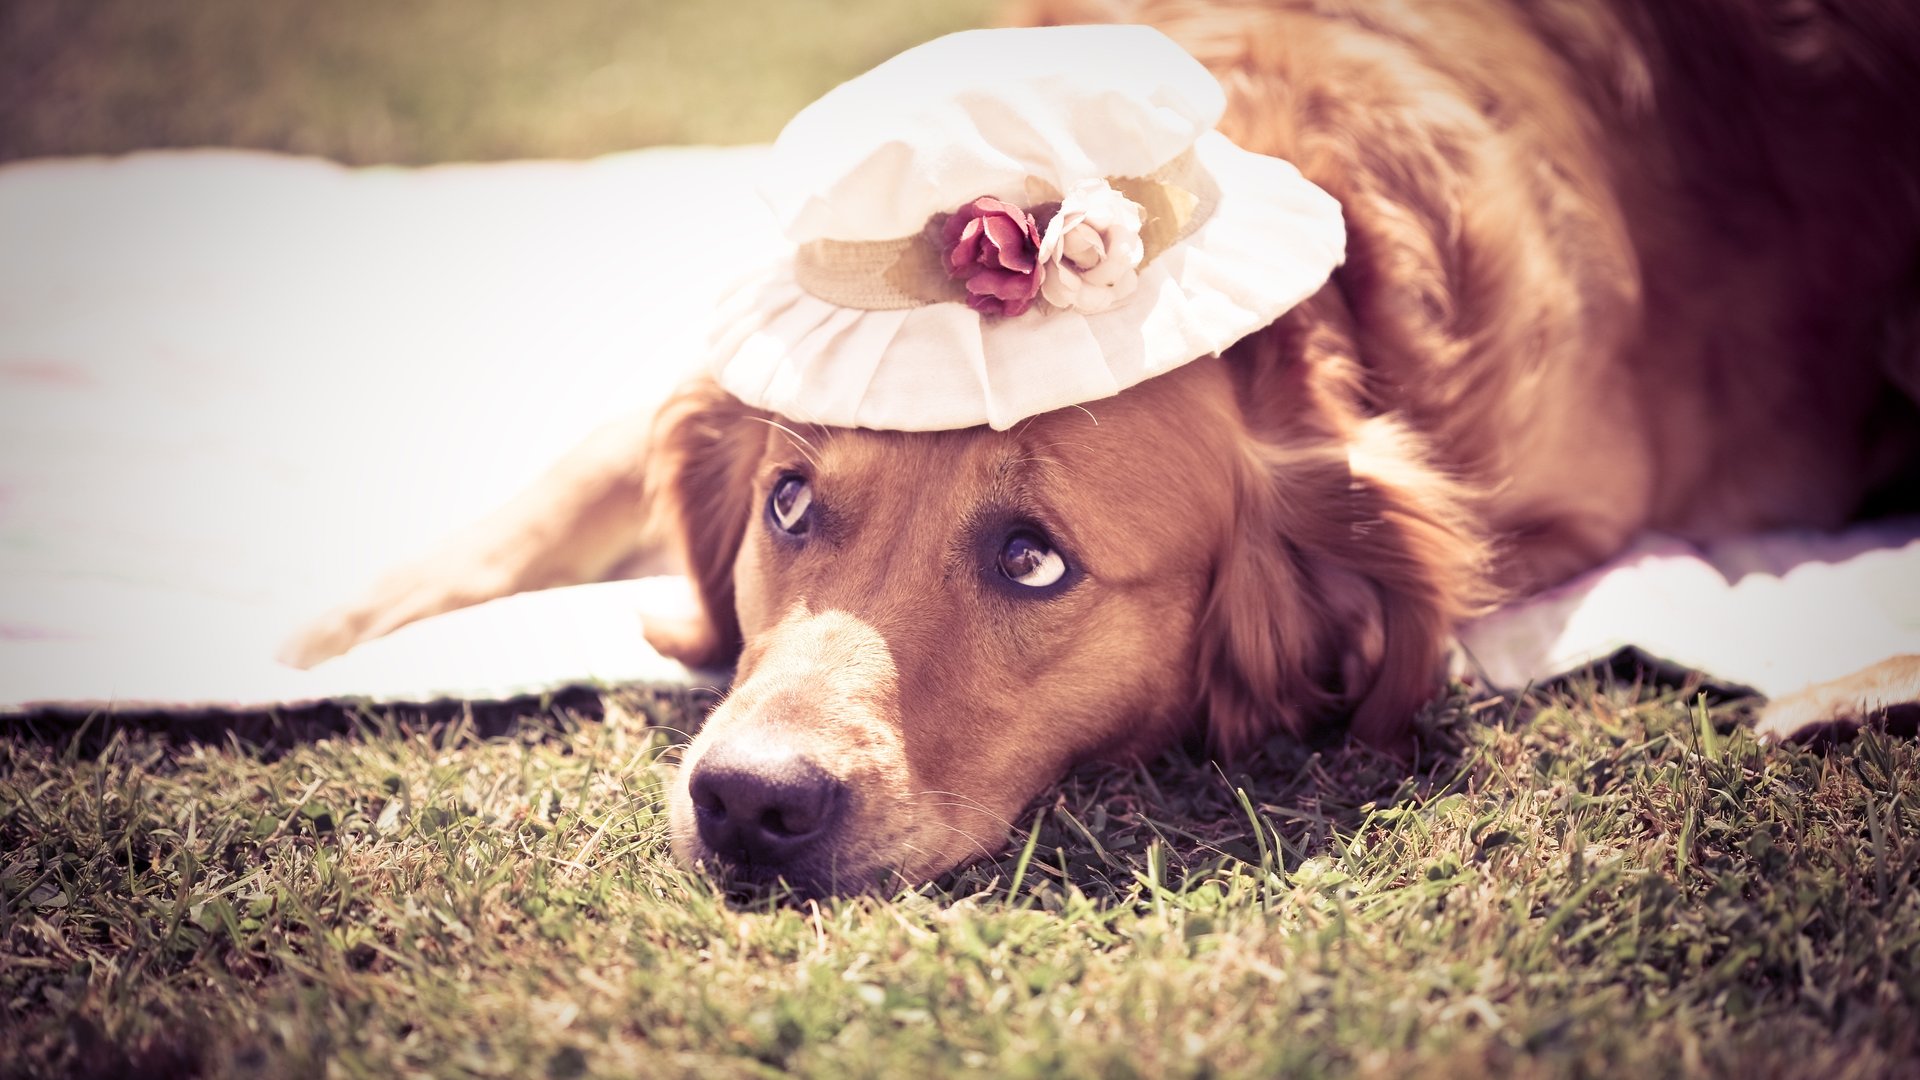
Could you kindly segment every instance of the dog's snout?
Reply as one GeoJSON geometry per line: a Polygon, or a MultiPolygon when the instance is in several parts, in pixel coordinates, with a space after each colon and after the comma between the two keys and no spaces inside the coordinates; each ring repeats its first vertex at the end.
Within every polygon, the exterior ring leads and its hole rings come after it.
{"type": "Polygon", "coordinates": [[[718,747],[697,762],[688,786],[700,837],[719,857],[734,863],[774,872],[785,868],[830,834],[845,801],[845,786],[804,756],[792,753],[732,753],[718,747]]]}

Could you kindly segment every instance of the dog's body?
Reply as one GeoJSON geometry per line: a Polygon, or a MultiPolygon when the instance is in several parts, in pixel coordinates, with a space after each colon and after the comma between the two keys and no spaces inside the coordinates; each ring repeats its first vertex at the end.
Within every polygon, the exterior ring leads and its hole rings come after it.
{"type": "MultiPolygon", "coordinates": [[[[1001,842],[1009,817],[1076,759],[1148,753],[1202,727],[1220,750],[1337,717],[1381,745],[1403,742],[1412,712],[1439,687],[1439,661],[1453,623],[1486,604],[1596,565],[1649,527],[1706,538],[1790,523],[1828,525],[1915,489],[1920,443],[1920,130],[1920,12],[1899,4],[1628,0],[1358,0],[1261,4],[1174,1],[1105,12],[1158,25],[1214,70],[1229,95],[1223,131],[1245,148],[1289,159],[1341,202],[1350,235],[1347,263],[1318,294],[1219,359],[1204,359],[1112,398],[1015,426],[924,435],[789,427],[705,386],[688,391],[656,420],[607,431],[484,527],[312,630],[292,651],[308,663],[419,617],[509,592],[607,576],[657,537],[686,558],[705,610],[691,625],[648,628],[662,651],[701,662],[740,660],[735,690],[689,751],[673,807],[682,854],[817,889],[862,885],[883,870],[924,878],[1001,842]],[[1028,590],[1011,571],[1036,565],[1058,555],[1059,580],[1028,590]]],[[[1881,697],[1920,696],[1920,663],[1878,672],[1881,697]]]]}

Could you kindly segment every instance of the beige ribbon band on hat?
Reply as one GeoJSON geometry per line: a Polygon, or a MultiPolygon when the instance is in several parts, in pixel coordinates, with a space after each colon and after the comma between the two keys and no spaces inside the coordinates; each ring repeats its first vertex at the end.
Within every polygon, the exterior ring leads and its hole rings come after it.
{"type": "MultiPolygon", "coordinates": [[[[965,302],[968,296],[964,284],[947,273],[940,230],[949,214],[938,214],[918,234],[879,241],[816,240],[799,245],[793,262],[796,281],[807,293],[837,306],[863,310],[900,310],[944,302],[965,302]]],[[[1107,184],[1142,208],[1142,270],[1161,253],[1187,237],[1210,217],[1219,199],[1219,187],[1190,148],[1148,176],[1107,178],[1107,184]]],[[[1061,194],[1036,181],[1029,181],[1031,205],[1060,200],[1061,194]]]]}

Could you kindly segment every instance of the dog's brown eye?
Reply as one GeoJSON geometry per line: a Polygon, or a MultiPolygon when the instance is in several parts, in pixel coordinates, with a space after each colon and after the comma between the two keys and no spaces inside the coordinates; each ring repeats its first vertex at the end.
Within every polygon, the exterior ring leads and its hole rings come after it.
{"type": "Polygon", "coordinates": [[[1016,583],[1033,588],[1044,588],[1060,581],[1066,573],[1066,564],[1061,555],[1053,549],[1043,537],[1025,530],[1011,534],[1004,543],[999,559],[999,563],[1002,573],[1016,583]]]}
{"type": "Polygon", "coordinates": [[[812,497],[810,485],[806,479],[796,474],[786,474],[776,482],[769,497],[768,511],[771,522],[783,532],[797,536],[807,532],[810,524],[812,497]]]}

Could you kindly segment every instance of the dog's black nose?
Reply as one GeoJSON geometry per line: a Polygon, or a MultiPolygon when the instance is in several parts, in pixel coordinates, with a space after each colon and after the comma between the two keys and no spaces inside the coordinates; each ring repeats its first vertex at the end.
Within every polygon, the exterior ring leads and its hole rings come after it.
{"type": "Polygon", "coordinates": [[[845,786],[802,755],[758,749],[746,753],[717,746],[698,761],[688,784],[700,837],[722,860],[776,875],[790,867],[832,831],[845,801],[845,786]]]}

